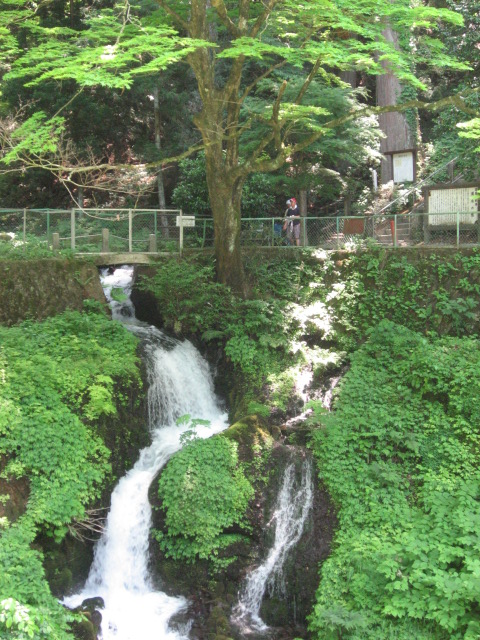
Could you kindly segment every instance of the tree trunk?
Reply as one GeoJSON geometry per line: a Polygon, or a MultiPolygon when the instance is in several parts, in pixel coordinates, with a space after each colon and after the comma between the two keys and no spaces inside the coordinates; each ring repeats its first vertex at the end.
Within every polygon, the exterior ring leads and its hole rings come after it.
{"type": "MultiPolygon", "coordinates": [[[[155,134],[155,144],[156,148],[160,153],[161,149],[161,116],[159,102],[159,88],[156,84],[153,91],[154,99],[155,134]]],[[[166,203],[162,167],[160,167],[157,176],[157,185],[159,208],[161,210],[166,210],[166,203]]],[[[162,229],[162,234],[164,238],[169,238],[168,220],[167,215],[163,214],[160,216],[162,229]]]]}
{"type": "Polygon", "coordinates": [[[342,81],[348,83],[354,89],[356,88],[357,76],[356,71],[352,70],[348,71],[343,71],[340,73],[340,77],[342,81]]]}
{"type": "MultiPolygon", "coordinates": [[[[385,184],[393,179],[393,153],[415,149],[415,131],[411,131],[404,113],[392,112],[379,115],[379,126],[385,137],[381,139],[381,145],[380,149],[384,157],[381,162],[381,183],[385,184]]],[[[377,76],[377,106],[383,106],[396,105],[400,97],[402,88],[399,79],[391,73],[377,76]]],[[[397,46],[398,35],[389,26],[382,32],[387,40],[397,46]]]]}
{"type": "Polygon", "coordinates": [[[213,148],[206,149],[206,165],[207,181],[214,225],[214,241],[217,277],[218,281],[231,287],[233,291],[244,296],[246,291],[241,249],[241,196],[243,181],[232,182],[230,175],[224,165],[222,154],[218,155],[213,148]]]}

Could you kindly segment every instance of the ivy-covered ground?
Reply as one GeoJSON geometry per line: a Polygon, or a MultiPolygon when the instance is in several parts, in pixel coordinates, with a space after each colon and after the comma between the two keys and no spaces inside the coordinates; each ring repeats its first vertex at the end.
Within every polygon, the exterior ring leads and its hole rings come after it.
{"type": "Polygon", "coordinates": [[[317,603],[311,617],[311,627],[317,638],[392,639],[478,639],[480,632],[479,607],[480,581],[480,404],[480,342],[477,338],[427,337],[384,319],[369,334],[367,342],[351,356],[351,367],[343,380],[334,411],[330,415],[316,415],[312,445],[318,461],[319,476],[326,485],[338,508],[339,525],[334,552],[322,568],[317,603]]]}
{"type": "Polygon", "coordinates": [[[0,472],[6,489],[22,482],[27,487],[28,499],[21,512],[9,517],[9,503],[15,496],[6,493],[0,497],[4,506],[0,520],[0,638],[60,640],[71,638],[67,624],[72,618],[50,593],[42,563],[44,557],[35,542],[39,535],[51,536],[59,541],[88,517],[87,508],[95,502],[111,473],[110,453],[98,433],[98,421],[105,416],[112,416],[126,399],[118,391],[139,382],[136,352],[136,339],[119,324],[110,320],[96,303],[90,303],[84,313],[66,312],[40,323],[31,321],[10,328],[0,327],[0,472]]]}

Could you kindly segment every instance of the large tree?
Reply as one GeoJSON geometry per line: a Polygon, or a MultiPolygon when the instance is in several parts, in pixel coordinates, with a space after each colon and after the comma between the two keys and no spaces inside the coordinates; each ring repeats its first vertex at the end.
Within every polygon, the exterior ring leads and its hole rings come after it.
{"type": "MultiPolygon", "coordinates": [[[[242,292],[244,283],[240,246],[242,186],[250,173],[276,171],[290,158],[306,149],[343,120],[304,99],[316,82],[332,83],[341,72],[356,70],[368,74],[394,73],[403,83],[423,87],[413,72],[409,51],[397,48],[383,36],[386,24],[397,32],[415,35],[417,61],[439,65],[452,64],[432,34],[441,20],[460,24],[462,19],[457,14],[420,5],[413,8],[409,0],[386,2],[378,0],[193,0],[139,0],[135,6],[126,1],[98,11],[93,4],[85,15],[81,28],[51,28],[43,24],[34,7],[25,1],[15,8],[10,0],[0,0],[6,39],[3,49],[12,59],[12,68],[6,78],[20,78],[31,83],[74,80],[80,87],[102,85],[122,91],[129,88],[137,74],[155,74],[171,63],[180,61],[190,67],[197,84],[200,101],[194,121],[202,137],[198,147],[205,150],[208,188],[214,223],[218,279],[242,292]],[[289,71],[294,69],[298,91],[288,92],[289,71]],[[26,32],[27,45],[20,51],[13,36],[26,32]],[[268,101],[264,97],[268,79],[268,101]]],[[[33,149],[38,157],[50,152],[55,143],[55,132],[63,125],[61,111],[52,121],[39,112],[18,133],[19,150],[25,155],[33,149]]],[[[19,158],[17,149],[5,155],[4,162],[15,162],[19,158]]],[[[357,108],[351,118],[362,114],[357,108]]]]}

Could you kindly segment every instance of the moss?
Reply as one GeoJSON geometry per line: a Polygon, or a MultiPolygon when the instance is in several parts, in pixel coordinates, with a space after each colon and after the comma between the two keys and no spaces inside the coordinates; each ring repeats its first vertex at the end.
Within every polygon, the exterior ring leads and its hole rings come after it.
{"type": "Polygon", "coordinates": [[[253,445],[259,441],[265,443],[269,443],[272,441],[272,437],[262,419],[255,415],[245,416],[245,417],[231,425],[227,430],[222,433],[223,437],[236,441],[239,445],[253,445]]]}

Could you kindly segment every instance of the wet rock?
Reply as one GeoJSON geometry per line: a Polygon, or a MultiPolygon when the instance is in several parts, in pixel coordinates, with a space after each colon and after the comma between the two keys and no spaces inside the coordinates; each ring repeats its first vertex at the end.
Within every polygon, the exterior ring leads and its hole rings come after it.
{"type": "Polygon", "coordinates": [[[73,633],[78,640],[97,640],[100,630],[102,620],[102,616],[99,610],[104,608],[104,600],[100,597],[92,597],[84,600],[81,605],[73,611],[82,615],[84,618],[74,622],[71,626],[73,633]]]}
{"type": "Polygon", "coordinates": [[[86,611],[96,609],[104,609],[105,606],[103,598],[99,596],[95,596],[97,597],[88,598],[83,601],[81,606],[82,610],[86,611]]]}

